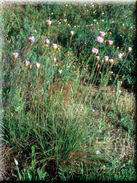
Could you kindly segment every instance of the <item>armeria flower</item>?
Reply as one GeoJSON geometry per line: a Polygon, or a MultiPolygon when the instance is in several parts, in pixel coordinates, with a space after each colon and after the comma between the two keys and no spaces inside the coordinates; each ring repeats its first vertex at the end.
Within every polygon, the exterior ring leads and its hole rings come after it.
{"type": "Polygon", "coordinates": [[[96,156],[97,155],[101,154],[99,150],[97,150],[96,152],[96,156]]]}
{"type": "Polygon", "coordinates": [[[131,52],[132,50],[132,48],[130,46],[128,49],[128,52],[131,52]]]}
{"type": "Polygon", "coordinates": [[[19,163],[18,163],[17,159],[14,158],[15,165],[18,166],[19,163]]]}
{"type": "Polygon", "coordinates": [[[92,53],[98,54],[98,49],[96,48],[92,48],[92,53]]]}
{"type": "Polygon", "coordinates": [[[14,52],[13,55],[14,59],[17,59],[19,55],[19,53],[18,52],[14,52]]]}
{"type": "Polygon", "coordinates": [[[123,55],[121,52],[118,56],[119,59],[122,59],[123,55]]]}
{"type": "Polygon", "coordinates": [[[106,33],[101,31],[99,32],[99,36],[103,38],[104,37],[106,33]]]}
{"type": "Polygon", "coordinates": [[[62,74],[62,70],[59,70],[59,73],[62,74]]]}
{"type": "Polygon", "coordinates": [[[35,41],[35,37],[33,36],[31,36],[28,38],[31,44],[33,44],[35,41]]]}
{"type": "Polygon", "coordinates": [[[112,40],[108,40],[108,44],[111,46],[113,43],[113,41],[112,40]]]}
{"type": "Polygon", "coordinates": [[[99,43],[103,43],[104,42],[104,38],[100,36],[99,35],[96,39],[97,42],[99,43]]]}
{"type": "Polygon", "coordinates": [[[26,66],[29,66],[31,64],[30,61],[26,60],[25,63],[26,66]]]}
{"type": "Polygon", "coordinates": [[[49,26],[53,23],[52,22],[49,18],[47,21],[48,26],[49,26]]]}
{"type": "Polygon", "coordinates": [[[98,57],[97,55],[96,58],[99,62],[100,58],[99,55],[98,57]]]}
{"type": "Polygon", "coordinates": [[[53,44],[53,48],[56,49],[58,48],[58,45],[57,44],[53,44]]]}
{"type": "Polygon", "coordinates": [[[53,59],[55,65],[57,62],[57,58],[55,57],[53,59]]]}
{"type": "Polygon", "coordinates": [[[50,44],[50,42],[48,38],[45,39],[45,44],[50,44]]]}
{"type": "Polygon", "coordinates": [[[69,33],[73,36],[74,35],[74,31],[72,31],[69,33]]]}
{"type": "Polygon", "coordinates": [[[109,58],[110,57],[106,56],[104,58],[105,62],[108,62],[109,58]]]}
{"type": "Polygon", "coordinates": [[[112,64],[114,64],[114,60],[113,59],[109,59],[109,62],[112,64]]]}
{"type": "Polygon", "coordinates": [[[40,67],[40,63],[37,62],[36,65],[37,69],[38,68],[40,67]]]}

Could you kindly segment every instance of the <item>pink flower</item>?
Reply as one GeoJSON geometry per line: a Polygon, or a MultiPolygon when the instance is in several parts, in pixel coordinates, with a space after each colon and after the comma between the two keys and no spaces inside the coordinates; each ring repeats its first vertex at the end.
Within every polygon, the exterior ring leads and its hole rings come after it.
{"type": "Polygon", "coordinates": [[[112,40],[108,40],[108,44],[111,46],[113,43],[113,41],[112,40]]]}
{"type": "Polygon", "coordinates": [[[99,36],[103,38],[105,36],[105,32],[100,31],[99,34],[99,36]]]}
{"type": "Polygon", "coordinates": [[[104,42],[104,38],[100,36],[99,35],[96,39],[97,42],[99,43],[103,43],[104,42]]]}
{"type": "Polygon", "coordinates": [[[132,48],[130,46],[128,49],[128,52],[131,52],[132,50],[132,48]]]}
{"type": "Polygon", "coordinates": [[[98,54],[98,49],[96,48],[92,48],[92,53],[98,54]]]}

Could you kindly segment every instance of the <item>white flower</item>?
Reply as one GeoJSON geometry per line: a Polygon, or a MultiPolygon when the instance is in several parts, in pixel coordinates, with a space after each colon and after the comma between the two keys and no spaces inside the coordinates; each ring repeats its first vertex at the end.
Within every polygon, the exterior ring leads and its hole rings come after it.
{"type": "Polygon", "coordinates": [[[26,60],[25,63],[26,66],[29,66],[30,65],[30,61],[26,60]]]}
{"type": "Polygon", "coordinates": [[[58,45],[57,44],[53,44],[53,48],[56,49],[58,48],[58,45]]]}
{"type": "Polygon", "coordinates": [[[50,44],[50,42],[48,38],[46,38],[45,41],[46,44],[50,44]]]}
{"type": "Polygon", "coordinates": [[[100,58],[99,55],[98,57],[97,55],[96,58],[99,62],[100,58]]]}
{"type": "Polygon", "coordinates": [[[101,154],[99,150],[97,150],[96,152],[96,156],[97,155],[101,154]]]}
{"type": "Polygon", "coordinates": [[[72,36],[74,35],[74,31],[72,31],[70,32],[72,36]]]}
{"type": "Polygon", "coordinates": [[[15,165],[18,166],[18,161],[14,158],[15,165]]]}
{"type": "Polygon", "coordinates": [[[121,52],[118,56],[119,60],[120,59],[124,56],[123,55],[121,52]]]}
{"type": "Polygon", "coordinates": [[[49,18],[47,21],[48,26],[49,26],[53,23],[52,22],[49,18]]]}
{"type": "Polygon", "coordinates": [[[129,46],[128,51],[131,52],[132,50],[131,46],[130,48],[129,46]]]}
{"type": "Polygon", "coordinates": [[[30,36],[29,39],[30,42],[33,43],[35,42],[35,37],[34,36],[30,36]]]}
{"type": "Polygon", "coordinates": [[[109,61],[112,65],[114,62],[114,60],[113,59],[109,59],[109,61]]]}
{"type": "Polygon", "coordinates": [[[19,55],[19,53],[18,52],[14,52],[13,55],[14,59],[17,59],[19,55]]]}
{"type": "Polygon", "coordinates": [[[40,67],[40,63],[37,62],[36,65],[37,69],[38,68],[40,67]]]}
{"type": "Polygon", "coordinates": [[[53,59],[55,64],[57,60],[55,56],[53,59]]]}
{"type": "Polygon", "coordinates": [[[60,75],[62,72],[62,70],[59,70],[60,75]]]}
{"type": "Polygon", "coordinates": [[[105,56],[104,59],[106,62],[110,59],[109,58],[108,56],[105,56]]]}

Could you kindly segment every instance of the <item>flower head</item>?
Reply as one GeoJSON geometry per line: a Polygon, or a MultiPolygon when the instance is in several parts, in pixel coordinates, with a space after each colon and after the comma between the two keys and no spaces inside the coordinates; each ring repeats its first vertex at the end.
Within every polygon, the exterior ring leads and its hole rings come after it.
{"type": "Polygon", "coordinates": [[[97,42],[99,43],[103,43],[104,42],[104,38],[100,36],[99,35],[96,39],[97,42]]]}
{"type": "Polygon", "coordinates": [[[73,36],[74,35],[74,31],[72,31],[69,33],[73,36]]]}
{"type": "Polygon", "coordinates": [[[50,42],[48,38],[45,39],[45,44],[50,44],[50,42]]]}
{"type": "Polygon", "coordinates": [[[106,33],[101,31],[100,30],[99,35],[100,37],[104,37],[106,33]]]}
{"type": "Polygon", "coordinates": [[[113,43],[113,41],[112,40],[108,40],[108,45],[110,45],[110,47],[113,43]]]}
{"type": "Polygon", "coordinates": [[[131,46],[130,48],[129,46],[128,51],[131,52],[132,50],[131,46]]]}
{"type": "Polygon", "coordinates": [[[53,44],[53,48],[56,49],[58,48],[58,45],[57,44],[53,44]]]}
{"type": "Polygon", "coordinates": [[[19,55],[19,53],[18,52],[14,52],[13,55],[14,59],[17,59],[19,55]]]}
{"type": "Polygon", "coordinates": [[[53,23],[52,22],[49,18],[47,21],[48,26],[49,26],[53,23]]]}
{"type": "Polygon", "coordinates": [[[122,53],[119,53],[118,58],[121,59],[122,59],[123,55],[122,53]]]}
{"type": "Polygon", "coordinates": [[[105,62],[108,62],[109,58],[110,57],[106,56],[104,58],[105,62]]]}
{"type": "Polygon", "coordinates": [[[29,66],[31,64],[30,61],[26,60],[25,63],[26,66],[29,66]]]}
{"type": "Polygon", "coordinates": [[[100,58],[99,55],[98,57],[97,55],[96,58],[99,62],[100,58]]]}
{"type": "Polygon", "coordinates": [[[109,59],[109,62],[112,64],[114,64],[114,60],[113,59],[109,59]]]}
{"type": "Polygon", "coordinates": [[[97,155],[101,154],[99,150],[97,150],[96,152],[96,156],[97,155]]]}
{"type": "Polygon", "coordinates": [[[92,53],[97,54],[98,54],[98,49],[96,48],[92,48],[92,53]]]}
{"type": "Polygon", "coordinates": [[[33,36],[31,36],[28,38],[31,44],[33,44],[35,41],[35,37],[33,36]]]}
{"type": "Polygon", "coordinates": [[[40,63],[37,62],[36,65],[37,69],[38,68],[40,67],[40,63]]]}

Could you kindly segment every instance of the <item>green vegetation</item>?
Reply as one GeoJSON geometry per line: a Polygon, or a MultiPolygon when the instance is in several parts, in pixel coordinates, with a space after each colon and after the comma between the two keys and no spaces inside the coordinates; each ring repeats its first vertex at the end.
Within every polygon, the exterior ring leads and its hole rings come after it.
{"type": "Polygon", "coordinates": [[[134,4],[122,5],[72,4],[41,4],[29,5],[14,5],[5,7],[3,13],[3,34],[5,42],[3,50],[3,74],[4,78],[3,91],[3,97],[4,115],[3,119],[4,133],[4,142],[3,146],[4,152],[6,158],[5,179],[28,180],[68,180],[77,178],[81,180],[135,180],[136,176],[134,165],[135,127],[134,122],[134,112],[135,104],[134,93],[132,92],[135,82],[135,55],[134,46],[135,40],[134,4]],[[131,88],[130,94],[126,89],[131,88]]]}

